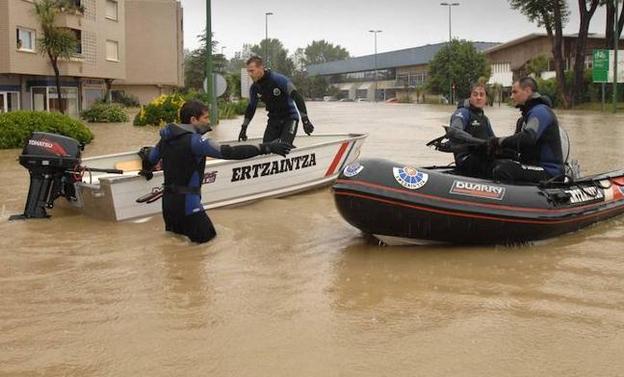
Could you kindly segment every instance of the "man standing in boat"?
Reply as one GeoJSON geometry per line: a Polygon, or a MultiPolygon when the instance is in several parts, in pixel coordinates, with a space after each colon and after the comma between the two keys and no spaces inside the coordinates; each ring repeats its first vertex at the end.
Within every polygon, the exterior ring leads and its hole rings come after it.
{"type": "Polygon", "coordinates": [[[253,82],[250,89],[250,101],[246,110],[243,123],[240,131],[238,141],[247,141],[247,129],[256,111],[258,100],[262,100],[265,104],[268,112],[268,121],[263,138],[263,142],[268,142],[278,139],[291,145],[297,132],[299,117],[301,119],[305,133],[309,135],[314,131],[314,127],[308,118],[306,106],[302,96],[298,92],[290,79],[283,75],[265,68],[262,59],[257,56],[253,56],[246,61],[247,71],[253,82]]]}
{"type": "Polygon", "coordinates": [[[147,180],[151,179],[153,167],[161,160],[164,174],[164,192],[162,200],[163,216],[166,230],[189,237],[191,241],[198,243],[207,242],[216,236],[216,232],[202,205],[201,194],[201,187],[204,182],[204,174],[207,157],[232,160],[247,159],[258,155],[273,153],[284,156],[290,152],[292,145],[278,141],[256,145],[241,145],[237,146],[221,145],[209,139],[202,138],[202,134],[210,131],[208,108],[202,103],[197,101],[187,101],[180,110],[181,124],[169,124],[160,131],[160,140],[155,147],[143,147],[139,153],[143,162],[141,173],[147,180]]]}
{"type": "Polygon", "coordinates": [[[563,144],[557,117],[552,110],[552,104],[549,98],[538,93],[536,81],[530,77],[524,77],[513,83],[511,98],[521,112],[521,117],[517,122],[515,134],[508,137],[490,139],[490,149],[498,149],[513,150],[519,157],[515,160],[505,159],[497,161],[492,172],[494,180],[513,183],[518,182],[532,182],[536,183],[556,177],[561,177],[564,173],[564,165],[566,157],[562,151],[568,149],[567,141],[563,144]]]}
{"type": "Polygon", "coordinates": [[[480,82],[472,85],[471,90],[470,97],[461,103],[451,117],[448,136],[453,145],[456,169],[459,174],[475,177],[486,178],[490,177],[493,165],[493,159],[489,156],[485,147],[477,147],[474,142],[481,142],[482,145],[487,145],[488,139],[495,136],[488,118],[483,111],[487,103],[487,94],[484,82],[480,82]]]}

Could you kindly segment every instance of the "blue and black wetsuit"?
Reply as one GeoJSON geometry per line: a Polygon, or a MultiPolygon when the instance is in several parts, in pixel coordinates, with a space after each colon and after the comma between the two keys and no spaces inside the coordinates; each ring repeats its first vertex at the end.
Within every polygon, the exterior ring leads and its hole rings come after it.
{"type": "Polygon", "coordinates": [[[450,121],[453,137],[451,141],[454,145],[455,149],[454,156],[456,165],[456,169],[459,174],[476,177],[486,178],[491,175],[493,160],[486,155],[485,148],[478,149],[472,148],[461,140],[463,135],[467,139],[474,138],[485,140],[495,136],[488,118],[484,113],[483,109],[475,107],[470,104],[469,100],[466,100],[459,105],[457,110],[453,114],[450,121]]]}
{"type": "Polygon", "coordinates": [[[263,142],[269,142],[278,139],[288,143],[292,144],[297,131],[299,118],[303,119],[307,118],[307,111],[304,100],[298,92],[290,79],[283,75],[266,69],[263,77],[253,84],[250,89],[250,101],[245,113],[245,117],[243,127],[247,127],[251,121],[255,113],[258,101],[261,100],[265,103],[268,114],[268,123],[263,138],[263,142]]]}
{"type": "Polygon", "coordinates": [[[169,124],[160,131],[161,138],[157,145],[149,152],[148,163],[154,166],[161,159],[164,176],[164,191],[162,203],[163,214],[166,230],[187,236],[194,242],[202,243],[210,240],[215,237],[216,233],[211,221],[204,211],[201,198],[201,187],[205,179],[204,171],[207,157],[223,159],[244,159],[270,152],[261,150],[261,146],[249,145],[232,146],[219,144],[209,139],[204,139],[191,124],[169,124]]]}
{"type": "Polygon", "coordinates": [[[527,103],[519,107],[522,114],[521,118],[517,122],[515,135],[500,139],[500,145],[506,149],[511,149],[517,152],[519,156],[518,161],[506,160],[499,161],[493,171],[494,178],[503,181],[514,182],[518,181],[531,182],[537,182],[564,175],[565,159],[563,155],[563,149],[567,147],[562,140],[558,120],[551,108],[552,106],[550,99],[535,92],[527,103]]]}

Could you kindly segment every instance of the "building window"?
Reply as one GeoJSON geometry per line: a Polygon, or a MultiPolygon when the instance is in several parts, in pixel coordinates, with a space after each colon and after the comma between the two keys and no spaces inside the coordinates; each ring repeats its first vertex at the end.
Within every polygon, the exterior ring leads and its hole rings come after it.
{"type": "Polygon", "coordinates": [[[106,60],[111,61],[119,61],[118,45],[117,41],[106,40],[106,60]]]}
{"type": "Polygon", "coordinates": [[[34,30],[18,27],[16,34],[16,41],[18,50],[27,51],[35,51],[35,32],[34,30]]]}
{"type": "Polygon", "coordinates": [[[20,103],[19,92],[14,92],[0,91],[0,113],[7,112],[16,111],[20,109],[20,103]]]}
{"type": "Polygon", "coordinates": [[[83,54],[82,53],[82,31],[77,29],[70,29],[76,39],[75,51],[74,52],[79,55],[83,54]]]}
{"type": "Polygon", "coordinates": [[[35,111],[53,111],[58,112],[60,107],[61,102],[65,112],[70,115],[77,116],[79,112],[78,109],[78,88],[74,87],[61,87],[62,97],[62,101],[60,100],[55,87],[31,87],[32,97],[32,109],[35,111]]]}
{"type": "Polygon", "coordinates": [[[108,19],[117,21],[118,19],[118,2],[113,0],[106,0],[106,18],[108,19]]]}

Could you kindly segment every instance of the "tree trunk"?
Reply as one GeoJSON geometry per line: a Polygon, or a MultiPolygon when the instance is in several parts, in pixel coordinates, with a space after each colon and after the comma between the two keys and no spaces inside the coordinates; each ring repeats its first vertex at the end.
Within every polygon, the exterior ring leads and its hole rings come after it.
{"type": "Polygon", "coordinates": [[[614,30],[613,25],[614,27],[614,13],[615,9],[613,1],[606,1],[606,16],[605,39],[606,37],[605,44],[605,48],[611,50],[609,49],[613,49],[614,37],[614,33],[613,35],[614,30]]]}
{"type": "Polygon", "coordinates": [[[55,80],[57,92],[58,105],[60,113],[64,115],[65,112],[62,100],[62,96],[60,80],[60,71],[58,67],[58,58],[53,58],[55,57],[50,56],[51,62],[55,75],[55,80]]]}
{"type": "Polygon", "coordinates": [[[561,98],[564,109],[569,107],[569,102],[567,96],[565,81],[565,72],[563,54],[563,41],[561,5],[560,0],[557,0],[554,5],[554,39],[552,45],[552,49],[558,86],[558,92],[561,98]]]}
{"type": "Polygon", "coordinates": [[[624,4],[623,4],[621,9],[618,21],[618,39],[621,37],[623,29],[624,29],[624,4]]]}
{"type": "MultiPolygon", "coordinates": [[[[610,50],[614,48],[614,16],[615,8],[613,0],[606,1],[606,22],[605,33],[606,39],[605,48],[610,50]]],[[[618,40],[620,36],[621,37],[624,26],[624,5],[623,5],[618,16],[617,22],[617,26],[618,40]]]]}
{"type": "Polygon", "coordinates": [[[576,43],[576,47],[574,67],[574,84],[570,89],[569,97],[571,102],[570,105],[573,106],[580,102],[580,95],[583,87],[585,68],[585,53],[590,23],[593,16],[599,4],[599,0],[592,0],[589,11],[586,6],[586,0],[578,0],[580,15],[580,23],[578,35],[576,43]]]}
{"type": "Polygon", "coordinates": [[[111,95],[111,91],[113,79],[105,79],[106,90],[105,95],[106,102],[110,104],[112,101],[111,95]]]}

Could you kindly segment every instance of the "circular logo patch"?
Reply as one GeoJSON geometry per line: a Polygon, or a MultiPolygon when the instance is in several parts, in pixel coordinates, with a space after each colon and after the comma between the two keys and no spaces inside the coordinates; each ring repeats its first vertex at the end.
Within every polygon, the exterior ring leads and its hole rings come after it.
{"type": "Polygon", "coordinates": [[[401,168],[393,167],[393,174],[397,182],[406,188],[414,190],[423,187],[427,183],[428,179],[428,174],[421,172],[416,169],[412,167],[405,167],[401,168]]]}
{"type": "Polygon", "coordinates": [[[355,162],[351,164],[346,166],[343,172],[343,175],[347,177],[351,177],[355,176],[361,172],[364,168],[359,162],[355,162]]]}
{"type": "Polygon", "coordinates": [[[274,96],[279,96],[281,94],[281,90],[278,88],[274,88],[273,91],[274,96]]]}

